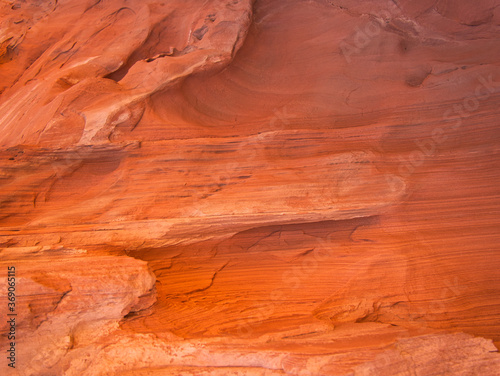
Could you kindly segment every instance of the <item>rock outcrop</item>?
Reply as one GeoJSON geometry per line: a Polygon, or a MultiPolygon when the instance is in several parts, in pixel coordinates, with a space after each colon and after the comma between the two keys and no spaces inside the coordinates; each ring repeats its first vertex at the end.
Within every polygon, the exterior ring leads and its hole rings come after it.
{"type": "Polygon", "coordinates": [[[0,362],[2,375],[494,375],[500,370],[500,340],[499,203],[500,2],[496,0],[467,1],[241,0],[178,1],[174,0],[64,0],[44,1],[6,0],[0,3],[0,182],[1,354],[12,353],[10,318],[15,317],[15,369],[5,356],[0,362]],[[9,307],[8,274],[8,267],[15,267],[15,305],[9,307]]]}

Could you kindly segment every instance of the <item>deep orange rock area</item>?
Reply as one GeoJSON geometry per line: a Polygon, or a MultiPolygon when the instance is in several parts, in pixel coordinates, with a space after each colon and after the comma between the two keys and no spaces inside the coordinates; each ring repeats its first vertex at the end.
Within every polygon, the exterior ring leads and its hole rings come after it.
{"type": "Polygon", "coordinates": [[[401,0],[190,0],[57,0],[53,1],[5,0],[0,3],[0,242],[1,375],[34,375],[498,375],[500,368],[500,205],[500,0],[401,0]]]}

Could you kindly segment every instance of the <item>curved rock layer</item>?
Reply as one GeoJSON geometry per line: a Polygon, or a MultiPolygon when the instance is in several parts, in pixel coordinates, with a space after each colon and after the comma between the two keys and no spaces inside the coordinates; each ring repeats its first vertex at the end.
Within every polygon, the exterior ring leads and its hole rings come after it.
{"type": "MultiPolygon", "coordinates": [[[[75,0],[35,1],[7,0],[0,3],[0,257],[2,286],[7,286],[7,267],[16,267],[16,369],[4,358],[0,365],[4,375],[496,375],[500,366],[500,320],[499,191],[500,1],[402,0],[233,0],[183,1],[75,0]]],[[[2,354],[11,350],[8,321],[0,323],[2,354]]],[[[0,295],[1,317],[7,317],[8,294],[0,295]]]]}

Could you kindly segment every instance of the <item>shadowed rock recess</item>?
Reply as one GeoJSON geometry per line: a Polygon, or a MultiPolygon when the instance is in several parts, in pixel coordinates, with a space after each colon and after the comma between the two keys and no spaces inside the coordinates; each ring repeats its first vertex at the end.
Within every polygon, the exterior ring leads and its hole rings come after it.
{"type": "Polygon", "coordinates": [[[9,376],[174,375],[334,375],[499,375],[500,365],[500,266],[500,0],[184,0],[1,0],[0,11],[0,374],[9,376]],[[14,275],[14,291],[7,288],[14,275]]]}

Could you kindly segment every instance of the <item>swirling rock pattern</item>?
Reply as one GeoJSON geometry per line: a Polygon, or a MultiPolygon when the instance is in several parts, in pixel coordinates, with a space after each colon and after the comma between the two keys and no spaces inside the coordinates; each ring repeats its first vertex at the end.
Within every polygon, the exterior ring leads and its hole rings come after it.
{"type": "MultiPolygon", "coordinates": [[[[17,364],[14,370],[1,360],[4,375],[497,375],[500,368],[500,320],[499,191],[500,3],[496,0],[467,1],[351,0],[145,0],[34,1],[6,0],[0,3],[0,254],[2,286],[6,286],[6,267],[17,266],[17,364]]],[[[7,321],[1,319],[2,349],[9,345],[7,321]]],[[[1,294],[0,308],[5,311],[8,297],[1,294]]]]}

